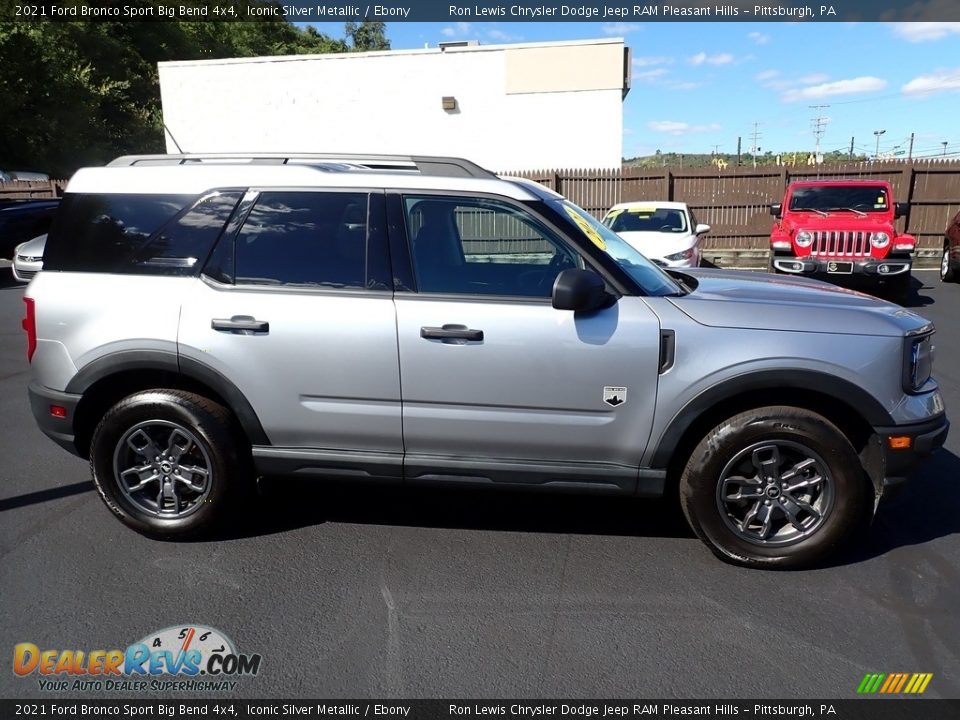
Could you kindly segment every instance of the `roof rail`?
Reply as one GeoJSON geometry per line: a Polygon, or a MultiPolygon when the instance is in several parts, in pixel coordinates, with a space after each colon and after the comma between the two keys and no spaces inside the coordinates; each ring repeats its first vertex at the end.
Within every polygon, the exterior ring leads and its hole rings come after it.
{"type": "Polygon", "coordinates": [[[361,169],[396,171],[416,171],[423,175],[486,178],[496,178],[495,174],[470,161],[460,158],[436,156],[372,154],[296,153],[190,153],[186,154],[161,154],[121,156],[110,162],[107,167],[184,165],[207,163],[214,164],[221,163],[270,164],[301,164],[342,163],[361,169]]]}

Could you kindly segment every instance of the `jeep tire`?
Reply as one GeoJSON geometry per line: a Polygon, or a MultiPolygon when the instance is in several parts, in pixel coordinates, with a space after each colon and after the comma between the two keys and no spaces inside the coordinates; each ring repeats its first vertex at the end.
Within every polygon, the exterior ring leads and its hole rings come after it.
{"type": "Polygon", "coordinates": [[[90,464],[93,481],[104,502],[126,524],[149,537],[183,539],[212,531],[250,486],[249,456],[232,416],[224,407],[205,397],[177,390],[157,389],[135,393],[120,401],[106,413],[94,431],[91,443],[90,464]]]}
{"type": "Polygon", "coordinates": [[[795,568],[817,563],[856,530],[867,516],[870,500],[869,486],[854,449],[836,426],[816,413],[796,407],[774,406],[745,411],[724,421],[708,432],[694,449],[680,479],[680,498],[682,510],[695,533],[721,559],[744,567],[795,568]]]}

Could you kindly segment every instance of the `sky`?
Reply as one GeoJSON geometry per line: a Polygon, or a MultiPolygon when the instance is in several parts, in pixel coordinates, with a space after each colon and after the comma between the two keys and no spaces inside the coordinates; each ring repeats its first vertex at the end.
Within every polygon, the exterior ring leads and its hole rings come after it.
{"type": "MultiPolygon", "coordinates": [[[[960,158],[960,23],[684,23],[387,23],[387,34],[393,49],[415,49],[449,40],[479,40],[482,45],[622,37],[633,52],[632,89],[624,101],[623,153],[626,158],[663,152],[736,154],[738,136],[746,153],[755,142],[762,152],[813,151],[815,118],[821,117],[821,151],[848,150],[853,137],[855,152],[873,156],[879,132],[880,157],[906,155],[914,133],[913,156],[933,156],[945,153],[960,158]]],[[[336,37],[343,36],[343,24],[319,23],[316,29],[336,37]]]]}

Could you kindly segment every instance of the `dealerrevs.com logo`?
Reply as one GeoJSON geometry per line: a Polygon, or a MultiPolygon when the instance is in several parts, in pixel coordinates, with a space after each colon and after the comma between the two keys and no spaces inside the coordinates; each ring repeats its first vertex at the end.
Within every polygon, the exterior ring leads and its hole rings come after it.
{"type": "Polygon", "coordinates": [[[36,676],[40,691],[122,691],[126,692],[159,691],[234,691],[239,683],[239,678],[254,676],[259,672],[262,658],[260,654],[240,654],[232,641],[216,629],[199,625],[183,624],[152,633],[123,649],[95,650],[68,650],[42,649],[32,642],[19,643],[14,647],[13,670],[16,675],[24,678],[36,676]]]}

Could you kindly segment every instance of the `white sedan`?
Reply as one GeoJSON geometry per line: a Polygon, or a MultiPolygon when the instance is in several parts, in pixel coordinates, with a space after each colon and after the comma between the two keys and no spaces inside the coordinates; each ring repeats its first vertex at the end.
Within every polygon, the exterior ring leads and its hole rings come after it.
{"type": "Polygon", "coordinates": [[[43,257],[47,235],[43,234],[17,246],[14,253],[14,260],[12,266],[12,273],[15,280],[27,284],[42,269],[43,257]]]}
{"type": "Polygon", "coordinates": [[[617,204],[609,210],[602,222],[619,235],[629,244],[648,258],[664,266],[673,268],[698,267],[701,261],[703,237],[709,232],[711,226],[696,223],[696,219],[685,203],[661,201],[639,201],[617,204]]]}

